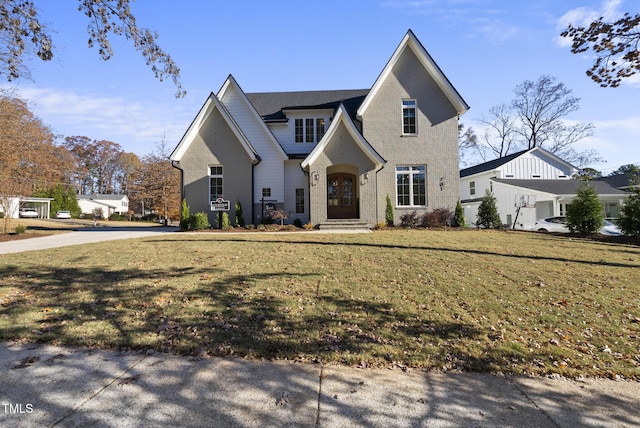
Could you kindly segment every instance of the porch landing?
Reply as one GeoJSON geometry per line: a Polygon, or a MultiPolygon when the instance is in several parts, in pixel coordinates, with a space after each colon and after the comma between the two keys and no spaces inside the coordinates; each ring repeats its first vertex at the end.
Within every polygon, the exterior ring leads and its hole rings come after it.
{"type": "Polygon", "coordinates": [[[337,219],[335,220],[328,220],[325,222],[319,224],[319,229],[322,230],[370,230],[372,227],[365,222],[357,219],[353,220],[337,219]]]}

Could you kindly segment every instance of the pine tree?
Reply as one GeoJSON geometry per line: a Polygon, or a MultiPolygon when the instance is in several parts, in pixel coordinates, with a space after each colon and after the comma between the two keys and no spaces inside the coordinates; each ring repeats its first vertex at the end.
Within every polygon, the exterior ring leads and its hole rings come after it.
{"type": "Polygon", "coordinates": [[[190,209],[188,205],[187,206],[186,198],[182,200],[181,210],[180,229],[184,231],[185,231],[189,229],[190,221],[190,209]]]}
{"type": "Polygon", "coordinates": [[[235,222],[236,226],[241,227],[245,227],[245,221],[243,216],[243,212],[241,203],[238,199],[235,205],[235,222]]]}
{"type": "Polygon", "coordinates": [[[632,192],[626,199],[619,216],[618,221],[618,225],[624,234],[634,236],[640,235],[640,188],[634,188],[632,192]]]}
{"type": "Polygon", "coordinates": [[[572,202],[567,208],[566,224],[570,231],[574,233],[587,234],[592,234],[597,232],[604,226],[604,213],[596,192],[594,187],[587,183],[583,183],[576,192],[576,196],[572,202]]]}
{"type": "Polygon", "coordinates": [[[497,210],[496,199],[491,192],[487,189],[485,196],[482,197],[478,210],[476,223],[478,227],[489,228],[501,228],[502,224],[497,210]]]}
{"type": "Polygon", "coordinates": [[[460,227],[465,227],[465,220],[463,212],[463,209],[460,200],[458,200],[456,206],[455,210],[454,219],[455,226],[460,227]]]}

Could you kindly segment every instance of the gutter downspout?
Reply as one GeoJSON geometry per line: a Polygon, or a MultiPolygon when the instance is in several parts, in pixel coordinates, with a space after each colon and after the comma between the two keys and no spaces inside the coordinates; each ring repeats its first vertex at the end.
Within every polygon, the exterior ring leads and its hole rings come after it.
{"type": "MultiPolygon", "coordinates": [[[[171,160],[171,164],[172,166],[180,171],[180,187],[181,193],[180,202],[182,205],[182,201],[185,199],[184,192],[184,170],[179,166],[181,161],[177,161],[171,160]]],[[[181,205],[179,210],[180,214],[180,222],[182,225],[182,212],[181,205]]]]}
{"type": "Polygon", "coordinates": [[[251,214],[252,224],[255,224],[255,208],[254,210],[255,205],[254,201],[255,193],[255,167],[260,163],[262,159],[256,154],[257,163],[252,163],[252,177],[251,183],[252,181],[251,196],[251,214]]]}

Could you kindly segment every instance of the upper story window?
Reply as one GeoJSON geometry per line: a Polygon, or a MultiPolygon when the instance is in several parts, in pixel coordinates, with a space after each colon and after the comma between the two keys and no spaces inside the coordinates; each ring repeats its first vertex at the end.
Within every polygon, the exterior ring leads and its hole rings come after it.
{"type": "Polygon", "coordinates": [[[402,101],[402,106],[403,128],[403,135],[410,135],[417,134],[416,109],[417,103],[415,99],[407,99],[402,101]]]}
{"type": "Polygon", "coordinates": [[[310,143],[314,143],[319,142],[324,135],[325,129],[325,118],[305,118],[303,119],[295,119],[295,143],[301,143],[305,142],[310,143]]]}
{"type": "Polygon", "coordinates": [[[223,196],[223,170],[222,166],[210,166],[209,176],[210,186],[210,201],[214,201],[219,198],[223,196]]]}
{"type": "Polygon", "coordinates": [[[469,187],[470,195],[472,195],[472,196],[476,194],[475,181],[471,181],[469,184],[469,187]]]}
{"type": "Polygon", "coordinates": [[[271,197],[271,188],[262,188],[262,197],[271,197]]]}

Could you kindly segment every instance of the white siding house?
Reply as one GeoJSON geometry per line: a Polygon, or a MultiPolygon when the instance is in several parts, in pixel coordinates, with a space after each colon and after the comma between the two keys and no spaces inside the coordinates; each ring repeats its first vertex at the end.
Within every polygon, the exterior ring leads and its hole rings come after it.
{"type": "Polygon", "coordinates": [[[126,195],[106,194],[96,194],[94,195],[77,195],[78,203],[83,215],[93,215],[96,209],[100,209],[102,213],[102,217],[105,219],[116,213],[122,215],[129,213],[129,199],[126,195]]]}

